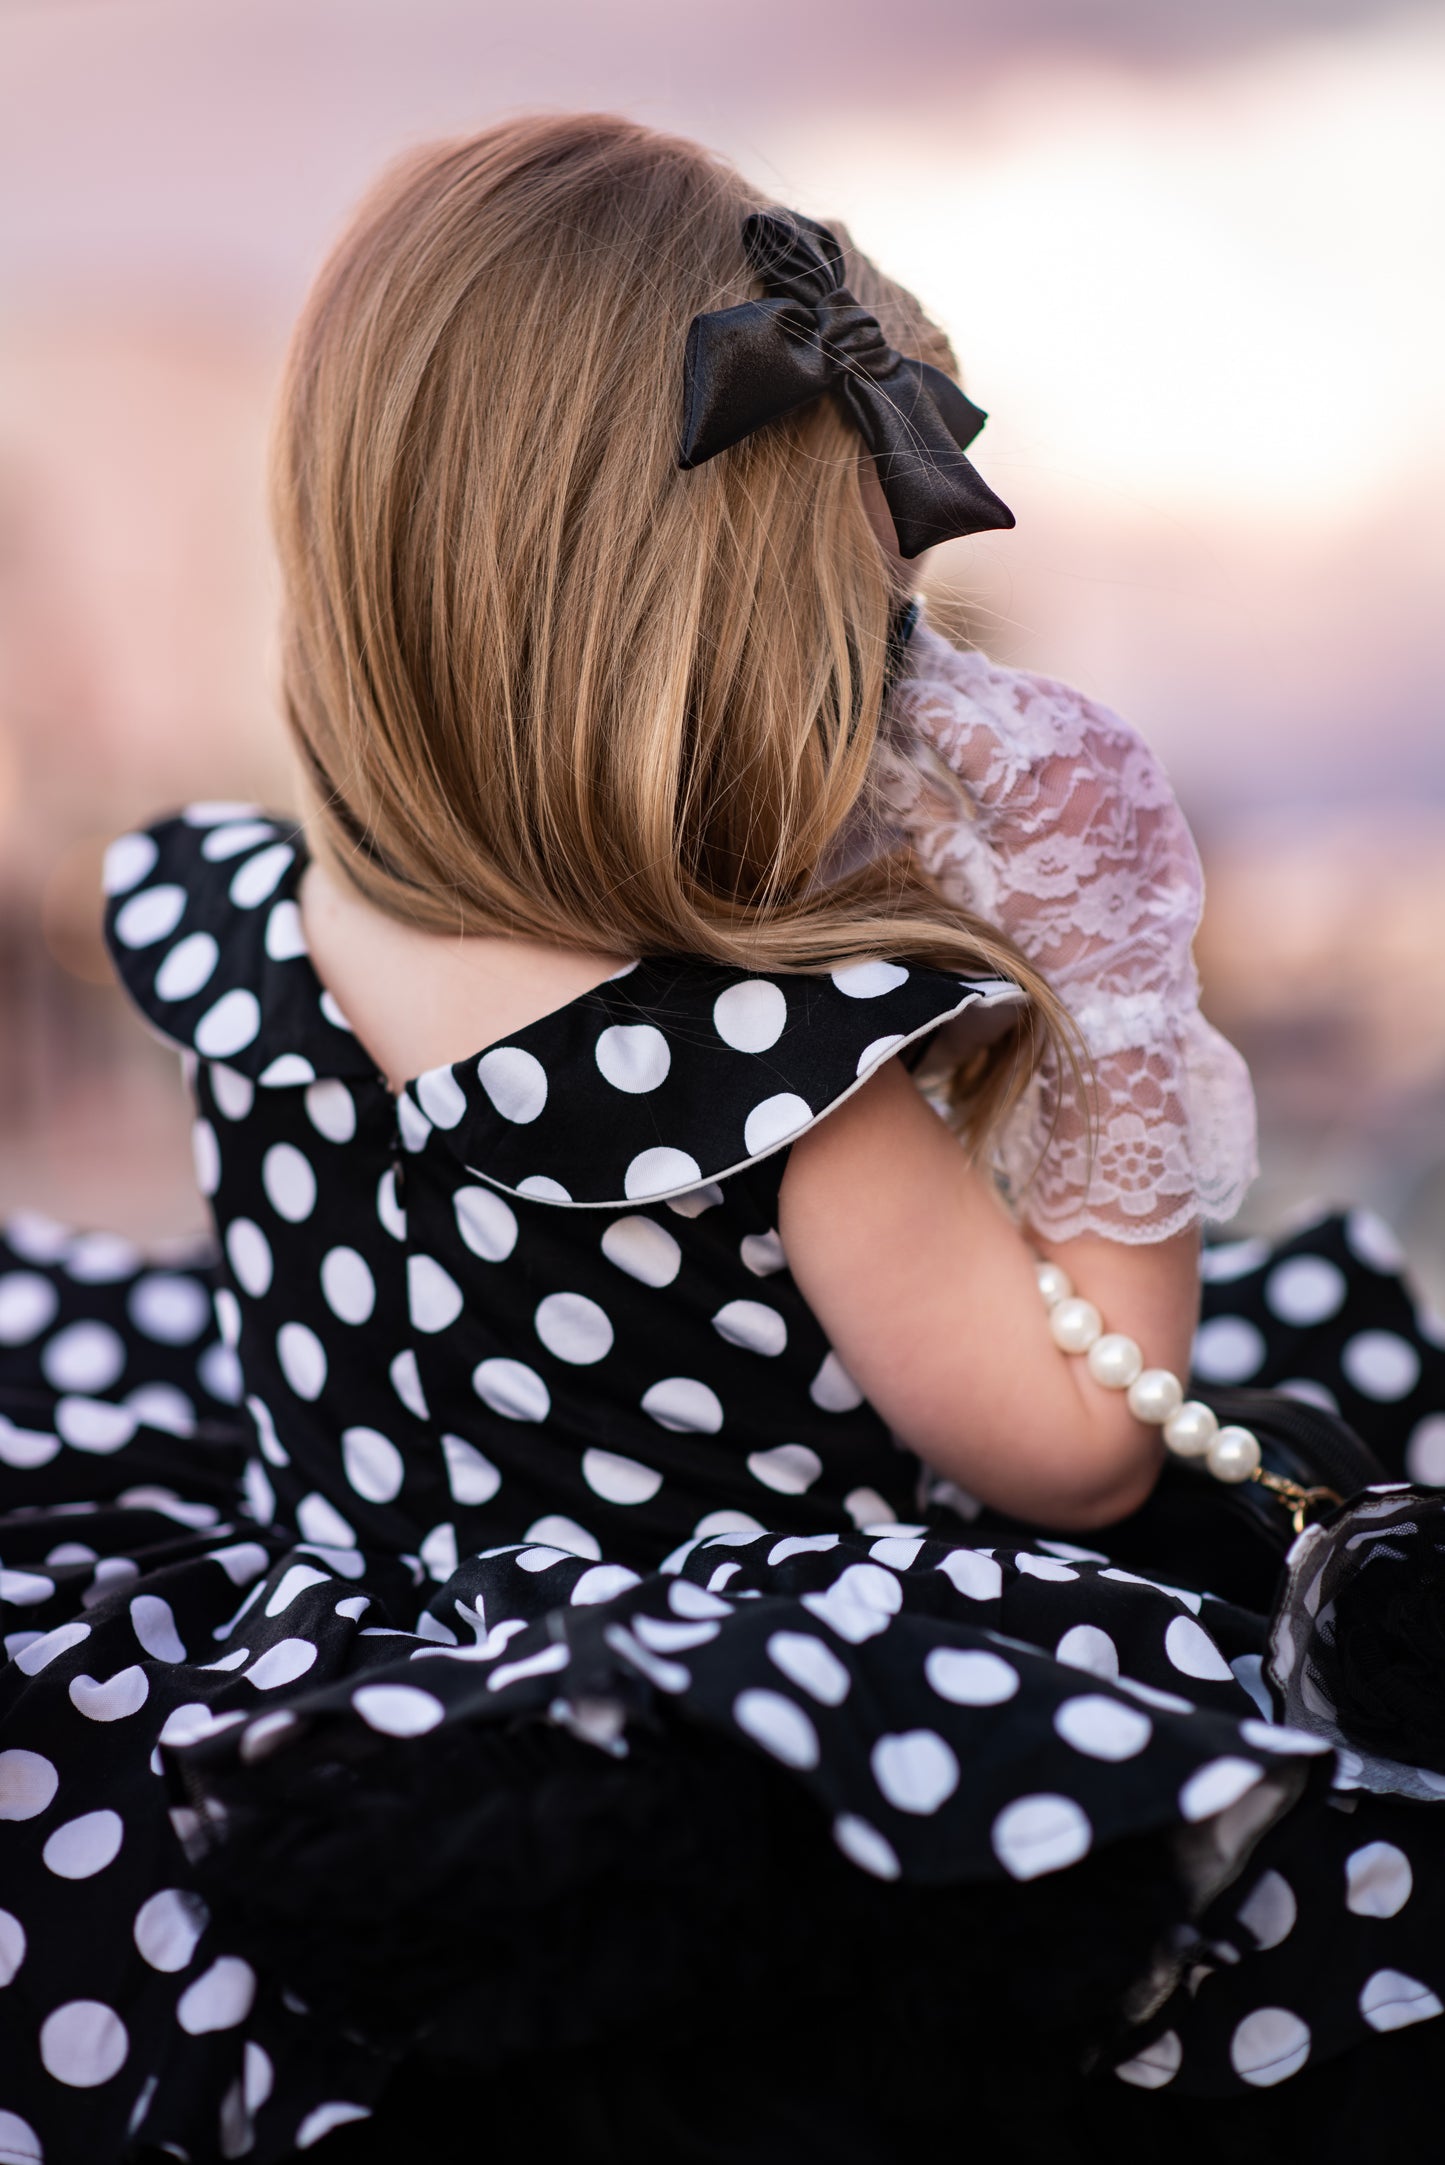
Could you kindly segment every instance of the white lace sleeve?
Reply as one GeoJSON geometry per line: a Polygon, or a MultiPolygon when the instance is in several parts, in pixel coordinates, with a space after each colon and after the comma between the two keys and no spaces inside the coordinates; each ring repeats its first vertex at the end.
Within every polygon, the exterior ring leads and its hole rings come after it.
{"type": "Polygon", "coordinates": [[[1203,902],[1202,872],[1192,837],[1160,764],[1135,731],[1071,687],[962,653],[921,624],[910,642],[905,673],[892,695],[880,763],[886,800],[922,862],[949,895],[1010,935],[1068,1005],[1092,1060],[1094,1089],[1086,1108],[1047,1058],[998,1138],[998,1165],[1023,1215],[1038,1232],[1059,1240],[1088,1230],[1127,1244],[1159,1241],[1199,1220],[1233,1216],[1256,1170],[1254,1099],[1246,1064],[1199,1012],[1192,944],[1203,902]]]}

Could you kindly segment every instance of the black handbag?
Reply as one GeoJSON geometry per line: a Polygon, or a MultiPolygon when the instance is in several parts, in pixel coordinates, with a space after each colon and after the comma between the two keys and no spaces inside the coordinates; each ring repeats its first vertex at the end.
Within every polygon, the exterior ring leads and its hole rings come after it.
{"type": "Polygon", "coordinates": [[[1392,1476],[1358,1434],[1337,1414],[1274,1391],[1242,1388],[1197,1391],[1223,1424],[1236,1424],[1252,1430],[1261,1445],[1262,1465],[1256,1479],[1231,1484],[1215,1480],[1203,1463],[1170,1457],[1154,1491],[1141,1509],[1103,1532],[1101,1543],[1117,1561],[1194,1590],[1210,1592],[1258,1612],[1270,1611],[1285,1557],[1297,1534],[1362,1489],[1392,1476]]]}

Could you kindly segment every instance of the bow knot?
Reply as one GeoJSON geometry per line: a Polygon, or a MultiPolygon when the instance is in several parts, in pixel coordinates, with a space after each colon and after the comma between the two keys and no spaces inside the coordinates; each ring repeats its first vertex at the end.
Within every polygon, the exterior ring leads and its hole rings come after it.
{"type": "Polygon", "coordinates": [[[744,253],[764,286],[764,298],[695,317],[689,329],[684,366],[684,425],[678,465],[693,469],[772,421],[830,391],[838,395],[873,456],[904,558],[952,536],[1013,526],[1014,518],[963,455],[986,419],[943,371],[898,353],[889,345],[875,316],[858,302],[845,283],[842,249],[828,228],[786,210],[754,212],[743,222],[744,253]]]}

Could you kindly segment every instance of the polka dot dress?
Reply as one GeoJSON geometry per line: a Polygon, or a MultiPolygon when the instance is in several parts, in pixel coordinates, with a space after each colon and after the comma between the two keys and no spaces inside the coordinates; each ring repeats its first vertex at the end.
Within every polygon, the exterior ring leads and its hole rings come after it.
{"type": "MultiPolygon", "coordinates": [[[[330,2020],[288,1974],[294,1946],[329,1937],[339,1974],[369,1959],[367,1901],[414,1872],[418,1936],[488,1897],[473,1844],[454,1884],[442,1866],[462,1813],[483,1815],[498,1856],[532,1858],[531,1941],[562,1943],[575,1892],[550,1752],[567,1752],[566,1821],[603,1880],[679,1834],[644,1815],[642,1768],[707,1766],[709,1794],[780,1783],[839,1870],[839,1905],[1057,1887],[1061,1907],[1102,1863],[1167,1855],[1173,1933],[1154,2015],[1110,2050],[1131,2088],[1236,2095],[1442,2008],[1445,1883],[1433,1816],[1346,1788],[1322,1739],[1274,1722],[1260,1680],[1266,1620],[1118,1567],[1098,1548],[997,1527],[901,1451],[836,1357],[791,1277],[776,1227],[787,1145],[881,1066],[950,1021],[1015,1000],[1013,987],[876,961],[814,979],[651,958],[472,1058],[389,1092],[308,960],[295,892],[304,860],[294,831],[248,808],[203,806],[113,846],[107,865],[111,951],[143,1015],[184,1050],[196,1093],[195,1171],[215,1217],[217,1253],[147,1262],[122,1242],[19,1219],[0,1248],[0,2164],[140,2154],[281,2160],[369,2113],[394,2063],[438,2017],[431,2003],[383,2039],[364,2004],[330,2020]],[[258,1946],[258,1911],[308,1922],[258,1946]]],[[[1387,1416],[1375,1446],[1425,1482],[1445,1469],[1445,1375],[1392,1275],[1381,1231],[1362,1219],[1276,1253],[1216,1250],[1198,1365],[1214,1381],[1269,1381],[1387,1416]]],[[[496,1932],[517,1909],[517,1870],[500,1871],[496,1932]]],[[[500,2058],[538,2043],[519,2031],[486,2047],[500,2058]]]]}

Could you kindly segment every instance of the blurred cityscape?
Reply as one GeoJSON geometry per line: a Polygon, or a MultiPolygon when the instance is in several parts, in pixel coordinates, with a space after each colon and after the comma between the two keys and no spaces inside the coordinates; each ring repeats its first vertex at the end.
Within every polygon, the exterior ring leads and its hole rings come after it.
{"type": "Polygon", "coordinates": [[[171,0],[0,5],[0,1213],[20,1206],[158,1241],[199,1224],[177,1065],[124,1008],[99,945],[98,858],[109,835],[191,795],[294,801],[271,684],[275,595],[262,504],[266,424],[287,323],[344,208],[392,151],[526,104],[610,106],[714,141],[785,201],[847,218],[860,242],[918,289],[955,335],[971,390],[994,414],[977,456],[1020,518],[1017,533],[949,547],[929,575],[1000,659],[1076,679],[1140,724],[1162,751],[1200,834],[1210,892],[1200,956],[1209,1013],[1250,1057],[1261,1096],[1264,1171],[1242,1229],[1276,1230],[1315,1200],[1363,1199],[1391,1217],[1435,1297],[1445,1300],[1445,611],[1445,425],[1436,388],[1445,312],[1436,273],[1445,200],[1445,24],[1438,10],[1286,0],[1200,12],[1163,0],[1099,8],[902,0],[881,54],[859,5],[742,3],[718,42],[715,9],[554,7],[523,29],[491,0],[223,0],[201,12],[171,0]],[[766,82],[732,48],[770,51],[766,82]]]}

